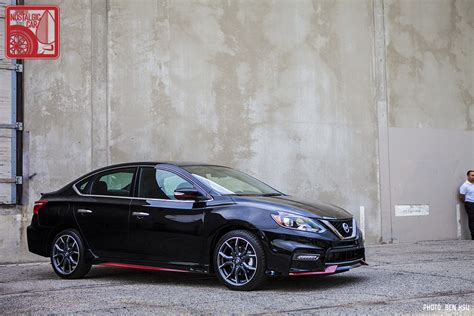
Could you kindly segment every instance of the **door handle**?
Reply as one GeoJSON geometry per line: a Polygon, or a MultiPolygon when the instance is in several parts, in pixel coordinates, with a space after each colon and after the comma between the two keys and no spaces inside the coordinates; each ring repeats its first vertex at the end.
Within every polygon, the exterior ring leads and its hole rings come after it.
{"type": "Polygon", "coordinates": [[[79,209],[78,208],[77,213],[82,214],[89,214],[94,213],[90,210],[86,209],[79,209]]]}
{"type": "Polygon", "coordinates": [[[141,212],[132,212],[132,216],[137,216],[135,217],[141,218],[147,216],[149,216],[149,213],[141,212]]]}

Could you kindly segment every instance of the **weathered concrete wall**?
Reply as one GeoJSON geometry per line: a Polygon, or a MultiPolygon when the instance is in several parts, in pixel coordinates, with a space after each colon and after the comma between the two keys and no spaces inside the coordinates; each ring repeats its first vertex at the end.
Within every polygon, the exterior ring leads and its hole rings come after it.
{"type": "MultiPolygon", "coordinates": [[[[5,39],[4,34],[5,18],[3,8],[11,2],[7,0],[0,0],[0,124],[11,124],[16,122],[16,119],[12,118],[17,114],[13,111],[12,102],[13,88],[12,81],[16,79],[14,74],[15,72],[9,69],[12,65],[11,61],[5,58],[5,39]]],[[[0,179],[11,179],[13,166],[11,158],[13,149],[11,145],[16,131],[12,131],[11,129],[0,129],[0,179]]],[[[8,204],[12,202],[12,195],[15,195],[14,188],[10,183],[2,183],[0,180],[0,203],[8,204]]]]}
{"type": "MultiPolygon", "coordinates": [[[[389,102],[390,171],[392,175],[390,183],[392,211],[395,205],[414,204],[430,205],[430,216],[402,217],[393,216],[393,238],[400,241],[456,238],[458,225],[456,217],[457,199],[457,188],[465,179],[465,171],[473,168],[474,148],[474,2],[469,0],[451,1],[438,0],[420,1],[385,1],[385,11],[387,35],[387,75],[389,102]]],[[[463,224],[467,222],[465,212],[461,206],[460,214],[463,224]]],[[[461,231],[466,238],[469,234],[466,224],[461,231]]]]}
{"type": "Polygon", "coordinates": [[[7,241],[0,248],[2,262],[9,262],[31,260],[38,260],[38,256],[28,255],[25,230],[30,221],[34,202],[39,198],[41,192],[48,192],[59,188],[91,166],[91,27],[91,11],[90,2],[68,1],[60,4],[61,16],[61,57],[54,61],[26,61],[24,70],[25,134],[25,173],[23,207],[9,208],[5,216],[1,216],[1,239],[7,241]]]}
{"type": "Polygon", "coordinates": [[[158,5],[154,2],[112,1],[109,10],[108,83],[110,122],[110,161],[115,162],[127,160],[176,159],[207,161],[233,166],[255,175],[287,193],[334,202],[358,214],[361,204],[368,210],[368,239],[374,241],[379,234],[375,107],[372,70],[372,14],[370,1],[311,2],[307,1],[242,1],[204,2],[172,1],[158,5]],[[123,21],[129,18],[131,25],[123,21]]]}
{"type": "MultiPolygon", "coordinates": [[[[366,239],[370,242],[380,242],[383,220],[391,225],[393,205],[404,197],[391,201],[393,180],[381,181],[379,166],[385,163],[389,172],[401,172],[402,167],[389,166],[390,154],[381,160],[380,145],[397,153],[402,145],[389,148],[388,138],[379,139],[380,131],[396,128],[424,129],[457,129],[472,133],[473,104],[472,1],[439,2],[427,1],[381,1],[382,27],[374,21],[374,1],[159,1],[61,1],[61,57],[56,61],[27,61],[25,69],[25,125],[28,132],[25,164],[29,175],[37,174],[25,184],[25,206],[20,211],[22,221],[5,234],[18,235],[30,221],[32,205],[41,192],[57,189],[68,181],[94,168],[111,163],[134,160],[195,160],[225,164],[247,171],[287,193],[310,199],[320,199],[341,205],[359,217],[359,208],[364,206],[366,239]],[[386,126],[382,126],[378,107],[380,80],[386,80],[388,117],[386,126]],[[376,75],[375,41],[377,33],[385,40],[382,66],[387,76],[376,75]],[[388,199],[388,219],[382,219],[380,196],[385,193],[388,199]]],[[[20,251],[9,246],[1,249],[5,262],[38,258],[26,255],[25,240],[22,234],[20,251]]],[[[467,165],[460,165],[453,177],[460,179],[467,165]]],[[[455,205],[452,188],[439,187],[452,193],[446,198],[455,205]]],[[[457,236],[430,234],[429,238],[452,238],[457,236]]],[[[457,158],[473,152],[466,151],[452,154],[457,158]]],[[[407,173],[406,181],[413,181],[413,176],[407,173]]],[[[390,231],[384,241],[392,238],[390,231]]],[[[408,197],[406,203],[416,203],[408,197]]]]}
{"type": "Polygon", "coordinates": [[[474,3],[470,0],[447,1],[443,0],[432,0],[410,1],[391,0],[386,2],[387,40],[387,59],[390,105],[390,126],[400,128],[419,128],[463,130],[470,131],[474,130],[474,93],[473,89],[474,59],[474,3]]]}

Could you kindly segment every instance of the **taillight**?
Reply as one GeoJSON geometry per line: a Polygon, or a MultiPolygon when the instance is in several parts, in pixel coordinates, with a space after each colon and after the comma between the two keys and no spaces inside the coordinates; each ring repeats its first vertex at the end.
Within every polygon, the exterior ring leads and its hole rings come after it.
{"type": "Polygon", "coordinates": [[[38,214],[40,210],[41,209],[46,205],[48,201],[46,200],[40,200],[36,201],[34,206],[33,213],[33,214],[38,215],[38,214]]]}

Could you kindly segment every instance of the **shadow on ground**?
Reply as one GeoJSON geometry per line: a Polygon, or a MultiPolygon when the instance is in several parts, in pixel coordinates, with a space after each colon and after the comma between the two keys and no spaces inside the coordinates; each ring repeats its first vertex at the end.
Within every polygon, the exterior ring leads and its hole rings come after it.
{"type": "MultiPolygon", "coordinates": [[[[82,280],[106,281],[119,284],[154,285],[187,285],[209,287],[213,288],[216,287],[226,288],[219,281],[215,275],[191,273],[182,273],[151,271],[101,267],[93,267],[87,276],[82,280]]],[[[269,278],[262,290],[280,291],[284,292],[293,291],[309,291],[314,290],[321,291],[329,289],[335,289],[344,287],[348,287],[360,284],[366,282],[366,276],[352,275],[348,273],[326,276],[310,276],[269,278]]],[[[43,279],[51,279],[60,278],[52,272],[42,271],[37,274],[37,277],[43,279]]]]}

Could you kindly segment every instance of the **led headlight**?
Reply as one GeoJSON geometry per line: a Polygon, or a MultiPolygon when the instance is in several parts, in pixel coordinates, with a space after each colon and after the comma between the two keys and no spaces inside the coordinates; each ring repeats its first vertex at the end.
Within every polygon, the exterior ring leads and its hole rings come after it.
{"type": "Polygon", "coordinates": [[[310,218],[294,214],[282,212],[278,212],[278,214],[271,214],[272,218],[274,219],[277,224],[285,228],[293,229],[303,231],[313,232],[320,233],[324,232],[326,229],[320,224],[317,221],[310,218]]]}

